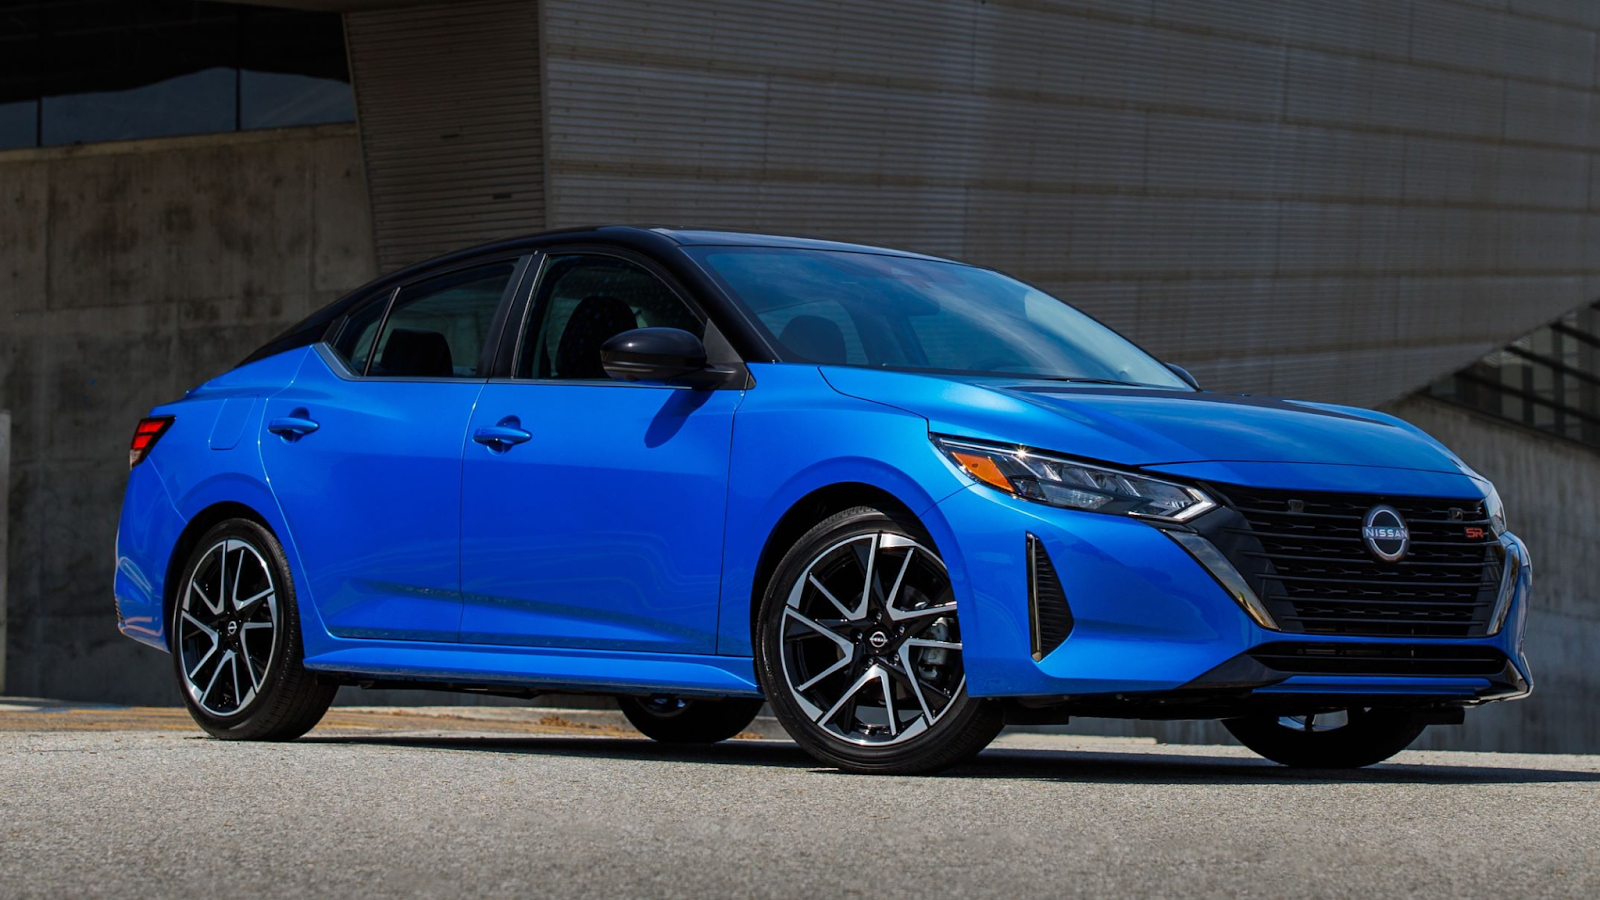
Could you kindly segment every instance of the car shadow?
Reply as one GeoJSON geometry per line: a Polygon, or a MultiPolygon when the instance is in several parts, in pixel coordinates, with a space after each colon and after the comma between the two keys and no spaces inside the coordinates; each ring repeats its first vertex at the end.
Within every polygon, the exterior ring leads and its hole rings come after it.
{"type": "Polygon", "coordinates": [[[1426,785],[1600,782],[1600,771],[1487,765],[1388,763],[1356,770],[1292,769],[1253,757],[1190,754],[1109,752],[1079,750],[1069,751],[997,748],[988,750],[972,762],[949,771],[952,776],[1006,778],[1104,783],[1258,785],[1335,783],[1340,784],[1405,784],[1426,785]]]}
{"type": "Polygon", "coordinates": [[[588,757],[618,760],[646,760],[803,769],[818,767],[817,761],[787,741],[765,740],[730,741],[712,745],[668,745],[642,738],[630,738],[548,735],[460,737],[446,735],[432,736],[313,734],[297,739],[301,743],[397,747],[401,748],[568,757],[588,757]]]}
{"type": "MultiPolygon", "coordinates": [[[[1048,781],[1074,783],[1263,785],[1284,784],[1396,784],[1441,785],[1600,782],[1600,771],[1492,765],[1389,763],[1358,770],[1293,770],[1254,758],[1217,755],[996,748],[989,748],[975,760],[932,777],[1048,781]]],[[[316,735],[300,738],[303,742],[489,753],[699,763],[737,766],[806,769],[837,777],[861,777],[823,766],[791,742],[771,740],[732,741],[710,746],[673,746],[637,738],[546,736],[484,737],[352,735],[316,735]]]]}

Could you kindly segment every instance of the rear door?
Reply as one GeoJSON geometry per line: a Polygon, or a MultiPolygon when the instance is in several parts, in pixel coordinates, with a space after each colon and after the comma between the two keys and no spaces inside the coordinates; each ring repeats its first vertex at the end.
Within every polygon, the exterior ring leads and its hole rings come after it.
{"type": "Polygon", "coordinates": [[[732,421],[742,390],[700,390],[612,381],[603,371],[598,350],[607,338],[632,328],[666,326],[704,335],[706,322],[675,287],[644,261],[606,253],[552,253],[546,258],[517,356],[516,378],[488,383],[473,415],[463,468],[463,642],[551,647],[689,653],[714,653],[732,421]]]}
{"type": "Polygon", "coordinates": [[[261,444],[265,467],[299,553],[315,609],[332,635],[350,638],[453,641],[458,635],[461,610],[459,562],[461,460],[466,429],[490,363],[486,348],[498,345],[497,324],[526,262],[509,257],[427,275],[352,311],[331,344],[319,345],[290,387],[268,401],[261,444]]]}

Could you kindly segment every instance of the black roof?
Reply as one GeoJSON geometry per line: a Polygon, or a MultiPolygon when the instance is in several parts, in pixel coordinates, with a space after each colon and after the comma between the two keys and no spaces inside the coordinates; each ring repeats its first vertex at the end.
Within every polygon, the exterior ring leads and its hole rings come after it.
{"type": "MultiPolygon", "coordinates": [[[[798,237],[744,232],[656,227],[644,229],[671,238],[681,246],[736,246],[828,250],[867,253],[881,255],[952,262],[943,258],[876,246],[798,237]]],[[[618,225],[595,230],[608,231],[618,225]]]]}
{"type": "MultiPolygon", "coordinates": [[[[705,229],[620,225],[606,225],[547,231],[474,246],[430,259],[379,277],[296,324],[248,356],[246,363],[318,340],[346,310],[363,299],[435,269],[490,256],[533,251],[552,244],[593,245],[623,247],[655,258],[670,268],[678,278],[708,294],[717,293],[702,273],[679,252],[682,247],[731,246],[843,251],[948,262],[954,261],[887,248],[797,237],[705,229]]],[[[750,359],[776,358],[764,340],[743,322],[728,322],[734,332],[726,336],[750,359]]]]}
{"type": "Polygon", "coordinates": [[[955,263],[959,261],[883,247],[789,236],[704,229],[630,225],[603,225],[552,230],[500,240],[467,248],[417,263],[383,276],[359,289],[361,293],[389,282],[408,280],[415,273],[457,260],[466,260],[477,256],[524,249],[530,250],[554,243],[590,243],[619,245],[647,253],[688,246],[742,246],[845,251],[955,263]]]}

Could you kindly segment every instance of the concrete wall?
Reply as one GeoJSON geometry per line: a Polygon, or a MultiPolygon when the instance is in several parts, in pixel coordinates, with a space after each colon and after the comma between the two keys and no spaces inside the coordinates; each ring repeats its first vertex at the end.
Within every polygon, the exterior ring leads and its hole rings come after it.
{"type": "Polygon", "coordinates": [[[1600,453],[1576,443],[1543,435],[1436,400],[1419,397],[1388,406],[1387,410],[1432,433],[1496,485],[1504,500],[1510,528],[1528,543],[1534,562],[1534,590],[1526,644],[1537,686],[1532,697],[1524,701],[1493,705],[1472,716],[1455,745],[1490,750],[1595,752],[1600,743],[1600,591],[1595,565],[1600,556],[1600,453]]]}
{"type": "Polygon", "coordinates": [[[7,557],[9,512],[10,412],[0,409],[0,696],[6,693],[5,669],[7,621],[7,557]]]}
{"type": "Polygon", "coordinates": [[[1600,296],[1600,184],[1591,175],[1600,141],[1595,49],[1600,5],[1590,0],[946,0],[909,5],[883,0],[798,0],[774,5],[711,0],[542,0],[549,223],[555,227],[616,220],[714,225],[882,242],[998,266],[1052,288],[1218,388],[1373,405],[1411,392],[1560,313],[1600,296]]]}
{"type": "Polygon", "coordinates": [[[111,590],[113,542],[125,479],[127,446],[134,424],[149,408],[228,368],[274,333],[374,276],[372,233],[358,138],[349,125],[0,153],[0,351],[0,406],[13,414],[9,508],[11,513],[6,688],[11,693],[123,702],[177,702],[167,657],[121,637],[115,630],[111,590]]]}
{"type": "MultiPolygon", "coordinates": [[[[429,60],[428,79],[413,80],[405,49],[362,56],[356,74],[362,112],[404,118],[406,90],[472,99],[471,110],[541,115],[542,159],[505,180],[431,198],[423,234],[396,220],[376,223],[401,257],[421,246],[456,246],[464,222],[476,238],[593,221],[643,220],[818,233],[948,253],[1012,269],[1076,300],[1216,386],[1371,403],[1398,396],[1600,292],[1600,64],[1600,5],[1588,0],[1055,0],[935,0],[908,17],[904,4],[823,0],[757,5],[714,0],[525,0],[538,16],[517,17],[517,0],[498,0],[365,20],[370,35],[444,11],[493,13],[504,26],[495,51],[538,59],[540,103],[500,103],[527,81],[454,80],[447,58],[429,60]],[[501,215],[537,191],[545,222],[501,215]]],[[[102,701],[174,702],[166,658],[115,635],[110,604],[112,544],[129,430],[147,408],[226,368],[270,334],[375,274],[374,221],[355,128],[327,127],[0,153],[0,405],[14,414],[9,488],[7,691],[102,701]]],[[[1590,511],[1542,484],[1593,486],[1592,454],[1421,400],[1401,404],[1503,483],[1511,509],[1542,511],[1521,530],[1534,546],[1545,612],[1534,620],[1540,696],[1436,737],[1472,746],[1596,747],[1583,645],[1598,613],[1571,561],[1585,558],[1590,511]]],[[[449,151],[406,156],[408,184],[429,184],[428,167],[472,166],[449,151]]],[[[423,129],[406,140],[449,143],[461,134],[423,129]]],[[[372,135],[365,153],[376,164],[391,149],[372,135]]],[[[379,215],[416,216],[417,205],[394,204],[379,215]]]]}
{"type": "Polygon", "coordinates": [[[910,6],[885,0],[795,0],[777,5],[709,0],[482,0],[350,13],[347,20],[382,263],[388,269],[461,241],[603,222],[650,222],[773,231],[886,243],[995,265],[1052,288],[1218,388],[1372,405],[1403,396],[1600,293],[1600,124],[1599,7],[1591,0],[936,0],[910,6]]]}
{"type": "Polygon", "coordinates": [[[352,75],[361,88],[357,96],[380,270],[387,271],[491,239],[541,230],[545,221],[544,172],[537,7],[526,0],[476,0],[348,14],[345,19],[352,75]]]}

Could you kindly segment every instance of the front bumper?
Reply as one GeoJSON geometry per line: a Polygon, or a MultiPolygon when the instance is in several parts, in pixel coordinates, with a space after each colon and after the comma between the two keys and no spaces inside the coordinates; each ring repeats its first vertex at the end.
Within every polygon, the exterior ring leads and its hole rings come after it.
{"type": "Polygon", "coordinates": [[[969,692],[974,696],[1014,698],[1034,706],[1061,705],[1107,715],[1209,717],[1244,708],[1364,701],[1369,705],[1465,705],[1524,696],[1533,682],[1522,646],[1532,569],[1523,543],[1508,535],[1506,549],[1521,561],[1504,626],[1494,635],[1478,638],[1392,638],[1281,633],[1260,626],[1206,569],[1161,529],[1142,520],[1048,507],[975,485],[939,503],[952,579],[962,610],[962,637],[969,692]],[[1360,655],[1367,646],[1377,658],[1406,647],[1462,648],[1462,654],[1505,660],[1494,672],[1483,665],[1470,677],[1429,674],[1360,674],[1284,672],[1262,662],[1263,649],[1287,643],[1360,655]],[[1029,534],[1052,561],[1070,608],[1072,625],[1065,642],[1036,658],[1027,558],[1029,534]]]}

